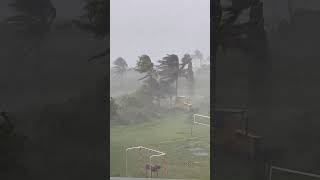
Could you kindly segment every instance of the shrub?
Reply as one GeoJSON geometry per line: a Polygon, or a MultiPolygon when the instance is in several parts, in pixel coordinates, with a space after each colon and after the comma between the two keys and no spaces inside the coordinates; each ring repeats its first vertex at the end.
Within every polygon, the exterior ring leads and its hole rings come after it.
{"type": "MultiPolygon", "coordinates": [[[[118,119],[111,119],[113,120],[112,124],[126,124],[131,123],[144,122],[150,120],[150,119],[159,117],[157,111],[159,111],[159,107],[153,104],[152,101],[152,97],[148,94],[138,90],[138,91],[135,92],[129,95],[125,95],[120,97],[116,99],[116,102],[117,103],[113,102],[119,106],[118,109],[118,119]]],[[[111,106],[110,106],[110,108],[116,108],[111,106]]]]}

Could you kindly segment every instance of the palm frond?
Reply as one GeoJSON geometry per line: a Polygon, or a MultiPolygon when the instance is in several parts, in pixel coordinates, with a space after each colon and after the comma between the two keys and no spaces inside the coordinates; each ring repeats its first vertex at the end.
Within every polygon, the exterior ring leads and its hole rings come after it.
{"type": "Polygon", "coordinates": [[[144,76],[143,77],[138,79],[140,81],[145,79],[149,77],[152,77],[148,74],[144,76]]]}

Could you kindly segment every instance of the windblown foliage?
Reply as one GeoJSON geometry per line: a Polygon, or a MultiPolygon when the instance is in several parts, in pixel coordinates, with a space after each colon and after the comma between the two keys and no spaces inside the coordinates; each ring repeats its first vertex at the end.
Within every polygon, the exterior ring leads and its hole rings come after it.
{"type": "Polygon", "coordinates": [[[127,62],[121,57],[118,58],[113,62],[114,66],[113,68],[115,75],[122,77],[127,71],[128,67],[127,62]]]}
{"type": "Polygon", "coordinates": [[[192,63],[192,59],[190,55],[189,54],[185,54],[183,58],[181,60],[180,75],[184,77],[191,82],[194,80],[193,69],[192,63]],[[187,69],[183,69],[186,67],[187,65],[187,69]]]}

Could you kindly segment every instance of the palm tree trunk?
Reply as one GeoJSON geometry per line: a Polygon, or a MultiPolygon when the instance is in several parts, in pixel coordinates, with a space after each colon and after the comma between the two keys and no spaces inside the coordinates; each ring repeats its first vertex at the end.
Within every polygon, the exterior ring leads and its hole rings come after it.
{"type": "Polygon", "coordinates": [[[123,74],[120,74],[120,76],[119,87],[122,88],[123,82],[123,74]]]}
{"type": "MultiPolygon", "coordinates": [[[[179,74],[178,74],[176,78],[176,98],[178,95],[178,86],[179,74]]],[[[178,67],[178,73],[180,71],[178,67]]]]}

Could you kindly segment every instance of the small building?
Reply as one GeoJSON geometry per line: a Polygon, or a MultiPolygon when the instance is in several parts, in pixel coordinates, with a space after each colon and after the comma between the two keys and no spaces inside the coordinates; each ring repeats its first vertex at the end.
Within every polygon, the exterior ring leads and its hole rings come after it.
{"type": "Polygon", "coordinates": [[[190,111],[190,110],[192,107],[191,99],[190,97],[182,96],[177,96],[175,99],[175,108],[177,109],[186,110],[190,111]]]}

